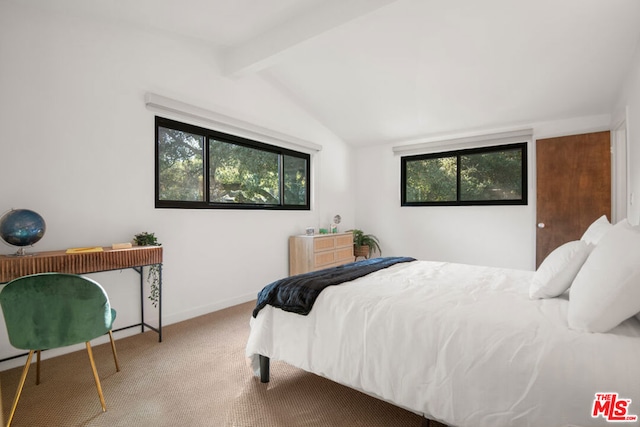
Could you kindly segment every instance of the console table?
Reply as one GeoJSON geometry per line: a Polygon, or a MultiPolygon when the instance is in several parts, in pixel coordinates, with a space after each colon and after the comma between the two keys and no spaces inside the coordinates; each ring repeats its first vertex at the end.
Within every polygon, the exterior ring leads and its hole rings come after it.
{"type": "MultiPolygon", "coordinates": [[[[16,278],[32,274],[51,272],[56,272],[76,274],[85,274],[127,269],[131,268],[140,274],[140,295],[141,319],[139,323],[114,330],[116,331],[140,326],[142,333],[146,327],[158,333],[160,343],[162,339],[162,325],[161,312],[162,302],[162,268],[163,254],[161,246],[143,246],[124,249],[113,249],[105,246],[102,251],[92,252],[68,253],[64,250],[42,252],[24,256],[0,255],[0,284],[8,282],[16,278]],[[145,323],[144,316],[144,289],[145,279],[143,273],[143,267],[157,265],[159,269],[158,318],[158,328],[145,323]]],[[[4,359],[0,361],[8,360],[21,355],[4,359]]]]}

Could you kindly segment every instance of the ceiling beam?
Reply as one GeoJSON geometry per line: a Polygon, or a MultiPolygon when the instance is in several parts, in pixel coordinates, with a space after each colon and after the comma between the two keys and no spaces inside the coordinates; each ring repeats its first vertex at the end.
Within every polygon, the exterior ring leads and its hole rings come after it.
{"type": "Polygon", "coordinates": [[[325,0],[320,7],[276,27],[241,45],[230,48],[222,52],[220,56],[223,73],[228,76],[241,76],[249,73],[256,72],[268,67],[280,59],[285,54],[303,43],[331,30],[351,21],[397,1],[398,0],[339,0],[330,2],[325,0]]]}

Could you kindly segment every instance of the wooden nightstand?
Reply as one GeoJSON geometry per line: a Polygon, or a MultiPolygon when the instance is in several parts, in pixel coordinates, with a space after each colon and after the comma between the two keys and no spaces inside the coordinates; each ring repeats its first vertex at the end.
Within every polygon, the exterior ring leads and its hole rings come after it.
{"type": "Polygon", "coordinates": [[[351,232],[346,233],[324,234],[309,236],[305,235],[291,236],[289,239],[289,275],[294,275],[336,266],[346,264],[354,261],[353,248],[353,236],[351,232]]]}

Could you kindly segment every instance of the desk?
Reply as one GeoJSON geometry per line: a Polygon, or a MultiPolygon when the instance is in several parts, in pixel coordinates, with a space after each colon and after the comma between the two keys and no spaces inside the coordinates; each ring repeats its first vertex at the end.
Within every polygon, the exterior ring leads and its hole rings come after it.
{"type": "MultiPolygon", "coordinates": [[[[117,329],[116,331],[140,326],[142,333],[146,327],[158,333],[160,343],[162,339],[162,322],[161,318],[162,296],[162,258],[163,254],[161,246],[144,246],[116,250],[106,247],[100,252],[90,252],[69,254],[64,250],[42,252],[24,256],[14,256],[0,255],[0,283],[6,283],[16,278],[26,275],[49,272],[56,272],[76,274],[87,274],[132,268],[140,274],[140,295],[141,319],[140,323],[117,329]],[[145,278],[143,272],[143,266],[157,265],[159,269],[159,291],[157,308],[158,312],[158,327],[156,328],[146,323],[144,319],[144,290],[145,278]]],[[[0,361],[12,359],[20,356],[14,356],[0,361]]]]}

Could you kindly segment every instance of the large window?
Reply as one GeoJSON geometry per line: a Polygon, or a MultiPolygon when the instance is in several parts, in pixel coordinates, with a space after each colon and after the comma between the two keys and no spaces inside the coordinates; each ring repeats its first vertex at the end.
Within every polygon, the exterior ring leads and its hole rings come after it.
{"type": "Polygon", "coordinates": [[[442,153],[401,157],[401,206],[460,205],[527,205],[527,147],[526,142],[506,145],[487,147],[442,153]]]}
{"type": "Polygon", "coordinates": [[[310,210],[309,199],[310,155],[235,136],[198,127],[162,118],[156,116],[156,207],[187,208],[241,208],[310,210]]]}

